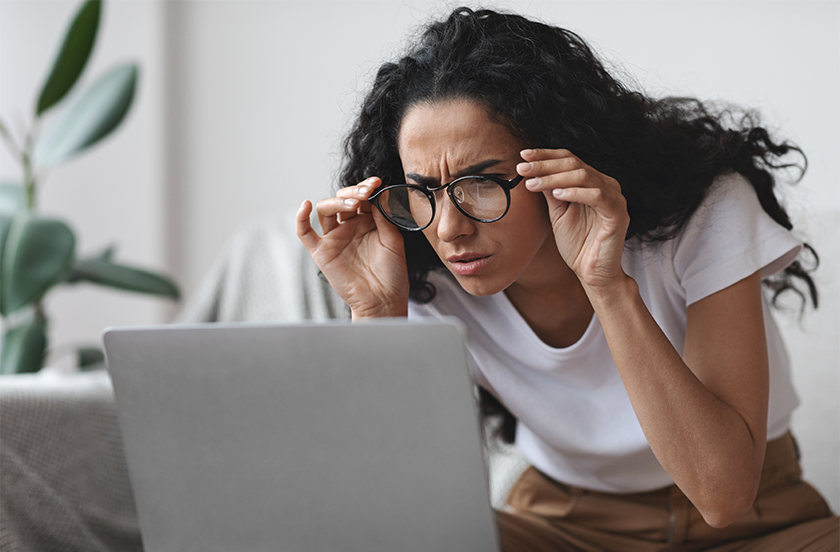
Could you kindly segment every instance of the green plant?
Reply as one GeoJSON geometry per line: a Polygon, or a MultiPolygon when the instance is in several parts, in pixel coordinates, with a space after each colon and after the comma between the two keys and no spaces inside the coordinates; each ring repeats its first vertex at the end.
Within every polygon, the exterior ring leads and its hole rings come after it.
{"type": "MultiPolygon", "coordinates": [[[[61,113],[40,133],[40,124],[45,113],[63,101],[76,84],[86,65],[95,44],[102,8],[102,0],[87,0],[81,5],[67,31],[51,70],[39,94],[31,127],[21,140],[16,140],[9,126],[0,118],[0,136],[22,167],[22,181],[0,183],[0,311],[4,328],[0,373],[32,372],[41,368],[47,352],[47,317],[43,307],[43,297],[56,285],[85,281],[120,289],[178,299],[178,288],[166,277],[113,262],[114,247],[92,257],[76,258],[76,237],[66,222],[37,215],[37,191],[42,173],[81,153],[107,136],[122,123],[131,106],[137,85],[138,67],[132,63],[120,65],[110,70],[83,91],[69,98],[61,113]]],[[[84,367],[102,361],[103,355],[98,349],[78,348],[78,365],[84,367]]]]}

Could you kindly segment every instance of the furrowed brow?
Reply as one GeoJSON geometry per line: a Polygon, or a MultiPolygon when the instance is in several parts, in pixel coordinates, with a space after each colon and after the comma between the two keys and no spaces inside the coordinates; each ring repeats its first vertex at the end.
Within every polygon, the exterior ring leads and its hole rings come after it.
{"type": "MultiPolygon", "coordinates": [[[[473,175],[477,175],[486,170],[502,162],[502,160],[494,159],[489,159],[466,168],[455,175],[455,178],[459,178],[463,176],[473,175]]],[[[407,173],[405,176],[423,186],[430,187],[436,187],[440,185],[440,181],[436,178],[421,175],[417,173],[407,173]]]]}

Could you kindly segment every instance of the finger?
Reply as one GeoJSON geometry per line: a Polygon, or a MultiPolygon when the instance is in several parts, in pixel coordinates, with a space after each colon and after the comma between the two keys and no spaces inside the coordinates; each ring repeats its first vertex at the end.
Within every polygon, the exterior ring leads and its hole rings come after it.
{"type": "MultiPolygon", "coordinates": [[[[335,196],[346,199],[355,199],[360,202],[356,210],[356,214],[363,214],[370,213],[372,209],[368,200],[376,188],[380,186],[382,182],[380,178],[376,177],[370,177],[357,185],[344,187],[339,190],[335,196]]],[[[339,215],[337,218],[340,223],[353,218],[355,214],[347,212],[339,215]]]]}
{"type": "MultiPolygon", "coordinates": [[[[340,212],[335,216],[339,224],[346,222],[354,218],[358,215],[370,214],[369,204],[370,204],[366,202],[357,202],[355,210],[344,212],[340,212]],[[367,208],[364,206],[367,205],[367,208]]],[[[352,202],[352,199],[348,199],[347,202],[352,202]]]]}
{"type": "Polygon", "coordinates": [[[323,200],[318,203],[315,209],[323,232],[325,234],[335,229],[338,225],[351,219],[360,214],[370,213],[371,207],[367,200],[375,189],[381,185],[382,181],[377,177],[371,177],[355,186],[348,186],[338,190],[335,197],[323,200]]]}
{"type": "Polygon", "coordinates": [[[553,158],[558,158],[574,156],[572,152],[566,149],[529,148],[531,149],[525,149],[520,152],[521,157],[526,161],[534,161],[553,158]]]}
{"type": "Polygon", "coordinates": [[[355,186],[348,186],[340,189],[337,193],[337,197],[349,199],[358,199],[360,203],[358,210],[359,214],[371,212],[371,206],[368,202],[369,197],[382,182],[378,177],[371,177],[355,186]]]}
{"type": "Polygon", "coordinates": [[[570,172],[578,170],[587,170],[592,169],[587,164],[574,155],[564,155],[562,156],[539,160],[528,161],[518,164],[516,168],[517,173],[528,178],[535,178],[552,174],[564,172],[570,172]]]}
{"type": "Polygon", "coordinates": [[[312,205],[309,200],[305,200],[299,209],[296,214],[296,231],[297,235],[308,251],[312,252],[319,247],[321,239],[311,225],[310,218],[312,210],[312,205]]]}
{"type": "Polygon", "coordinates": [[[554,199],[566,203],[576,203],[590,207],[602,217],[611,218],[616,216],[620,216],[626,213],[626,201],[621,194],[613,194],[600,188],[558,188],[545,193],[548,198],[549,194],[554,199]]]}
{"type": "Polygon", "coordinates": [[[553,197],[553,194],[547,193],[543,195],[545,195],[550,212],[554,213],[554,216],[558,217],[562,217],[566,212],[569,209],[570,203],[566,201],[559,200],[553,197]]]}
{"type": "Polygon", "coordinates": [[[382,180],[378,177],[370,177],[359,186],[359,191],[361,203],[359,209],[359,213],[369,213],[373,210],[371,204],[368,200],[371,195],[382,185],[382,180]]]}
{"type": "Polygon", "coordinates": [[[340,189],[337,193],[337,197],[346,198],[353,198],[358,199],[361,201],[366,201],[376,188],[380,186],[382,182],[380,178],[376,177],[371,177],[354,186],[347,186],[340,189]]]}
{"type": "Polygon", "coordinates": [[[574,187],[583,188],[594,188],[611,187],[612,185],[599,172],[584,168],[574,169],[574,170],[551,173],[543,176],[537,176],[528,178],[525,182],[525,187],[529,190],[534,192],[549,191],[556,188],[570,188],[574,187]]]}
{"type": "Polygon", "coordinates": [[[322,217],[334,217],[339,213],[343,213],[354,212],[359,206],[359,200],[352,198],[342,198],[334,197],[319,201],[315,209],[317,214],[322,217]]]}
{"type": "Polygon", "coordinates": [[[387,220],[378,209],[373,209],[372,213],[375,225],[380,236],[380,242],[387,247],[392,250],[397,247],[401,247],[404,241],[402,235],[396,226],[387,220]]]}
{"type": "Polygon", "coordinates": [[[344,200],[346,209],[342,209],[335,214],[336,220],[340,224],[354,218],[358,215],[369,213],[371,209],[363,207],[368,203],[366,202],[360,202],[352,197],[344,200]]]}
{"type": "Polygon", "coordinates": [[[340,222],[337,215],[340,213],[346,214],[351,213],[355,214],[359,206],[359,199],[343,199],[336,197],[332,197],[328,199],[322,199],[315,208],[315,211],[318,215],[318,221],[321,226],[321,231],[325,234],[327,234],[336,228],[340,222]]]}

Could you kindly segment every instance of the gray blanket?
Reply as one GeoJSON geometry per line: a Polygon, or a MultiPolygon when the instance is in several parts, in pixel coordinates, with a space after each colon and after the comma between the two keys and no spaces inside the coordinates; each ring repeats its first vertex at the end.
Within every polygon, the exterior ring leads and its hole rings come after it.
{"type": "Polygon", "coordinates": [[[33,375],[3,376],[0,380],[0,551],[138,551],[142,548],[132,492],[128,478],[110,381],[103,370],[77,375],[33,375]]]}

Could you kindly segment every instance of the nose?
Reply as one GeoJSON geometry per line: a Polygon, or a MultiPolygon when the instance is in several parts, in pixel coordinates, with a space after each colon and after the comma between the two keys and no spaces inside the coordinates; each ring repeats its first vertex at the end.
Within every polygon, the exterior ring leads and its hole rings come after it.
{"type": "Polygon", "coordinates": [[[467,217],[457,209],[447,193],[442,193],[436,198],[437,210],[434,223],[436,224],[435,231],[439,239],[444,242],[450,242],[454,241],[460,237],[471,235],[474,231],[476,223],[467,217]]]}

